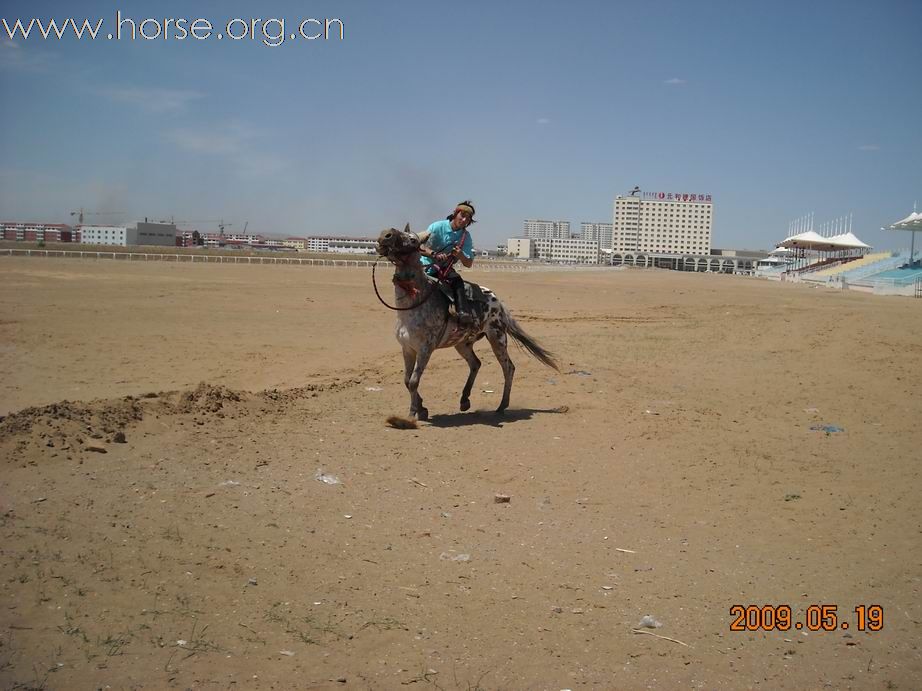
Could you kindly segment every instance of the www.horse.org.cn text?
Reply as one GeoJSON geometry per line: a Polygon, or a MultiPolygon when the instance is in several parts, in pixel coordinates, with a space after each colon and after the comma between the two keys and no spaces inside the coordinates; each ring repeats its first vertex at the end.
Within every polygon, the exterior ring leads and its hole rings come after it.
{"type": "Polygon", "coordinates": [[[258,41],[269,47],[278,47],[287,41],[304,40],[344,40],[344,24],[340,18],[308,18],[290,22],[283,18],[233,18],[223,22],[214,23],[207,18],[156,18],[136,19],[124,16],[117,9],[114,25],[109,32],[104,31],[105,19],[77,19],[70,17],[63,20],[34,18],[9,20],[5,18],[0,19],[8,40],[63,40],[66,36],[80,40],[129,40],[164,41],[209,40],[258,41]]]}

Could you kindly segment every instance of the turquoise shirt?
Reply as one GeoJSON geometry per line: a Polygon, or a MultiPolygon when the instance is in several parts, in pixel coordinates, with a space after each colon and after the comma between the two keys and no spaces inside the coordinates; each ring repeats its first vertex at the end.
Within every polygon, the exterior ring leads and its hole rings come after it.
{"type": "MultiPolygon", "coordinates": [[[[443,220],[432,223],[428,229],[430,236],[426,244],[436,252],[450,253],[460,240],[463,233],[464,239],[460,249],[462,253],[466,258],[474,260],[473,247],[471,234],[463,229],[456,231],[452,229],[450,221],[443,220]]],[[[425,268],[436,263],[428,256],[420,256],[421,262],[425,268]]]]}

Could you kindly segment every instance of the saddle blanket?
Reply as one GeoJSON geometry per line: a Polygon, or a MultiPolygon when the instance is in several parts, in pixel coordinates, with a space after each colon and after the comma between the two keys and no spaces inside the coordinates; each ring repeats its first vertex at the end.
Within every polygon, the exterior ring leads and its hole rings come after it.
{"type": "MultiPolygon", "coordinates": [[[[488,296],[484,291],[482,287],[476,284],[464,280],[464,286],[467,299],[471,302],[485,304],[489,301],[488,296]]],[[[438,286],[441,291],[448,299],[452,303],[454,303],[455,298],[453,289],[447,283],[443,282],[438,286]]],[[[431,282],[437,282],[437,279],[427,276],[427,279],[431,282]]]]}

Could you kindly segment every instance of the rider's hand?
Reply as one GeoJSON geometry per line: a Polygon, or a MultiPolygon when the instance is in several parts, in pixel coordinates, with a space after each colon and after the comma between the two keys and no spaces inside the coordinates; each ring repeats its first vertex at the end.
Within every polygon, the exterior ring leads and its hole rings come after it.
{"type": "Polygon", "coordinates": [[[446,262],[448,259],[448,255],[444,253],[437,253],[434,257],[436,261],[440,262],[446,262]]]}

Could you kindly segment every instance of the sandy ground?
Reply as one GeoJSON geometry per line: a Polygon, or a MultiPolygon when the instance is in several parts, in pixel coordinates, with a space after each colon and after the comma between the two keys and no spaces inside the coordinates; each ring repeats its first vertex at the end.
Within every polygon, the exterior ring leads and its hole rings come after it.
{"type": "Polygon", "coordinates": [[[922,457],[922,301],[821,290],[736,277],[651,271],[468,274],[495,289],[526,330],[561,358],[559,374],[514,350],[517,372],[508,415],[495,418],[501,374],[486,344],[476,348],[484,361],[469,414],[456,410],[467,367],[452,350],[436,354],[421,387],[433,420],[416,430],[391,430],[384,418],[408,410],[392,314],[376,303],[366,270],[275,266],[177,265],[2,257],[0,264],[0,449],[3,467],[0,489],[0,681],[4,688],[207,688],[534,689],[619,688],[912,689],[921,687],[922,457]],[[791,606],[795,622],[806,624],[810,605],[837,605],[836,631],[731,631],[733,606],[791,606]],[[860,632],[855,606],[881,606],[883,629],[860,632]],[[634,632],[645,614],[662,624],[645,635],[634,632]],[[829,424],[844,431],[827,433],[810,427],[829,424]]]}

